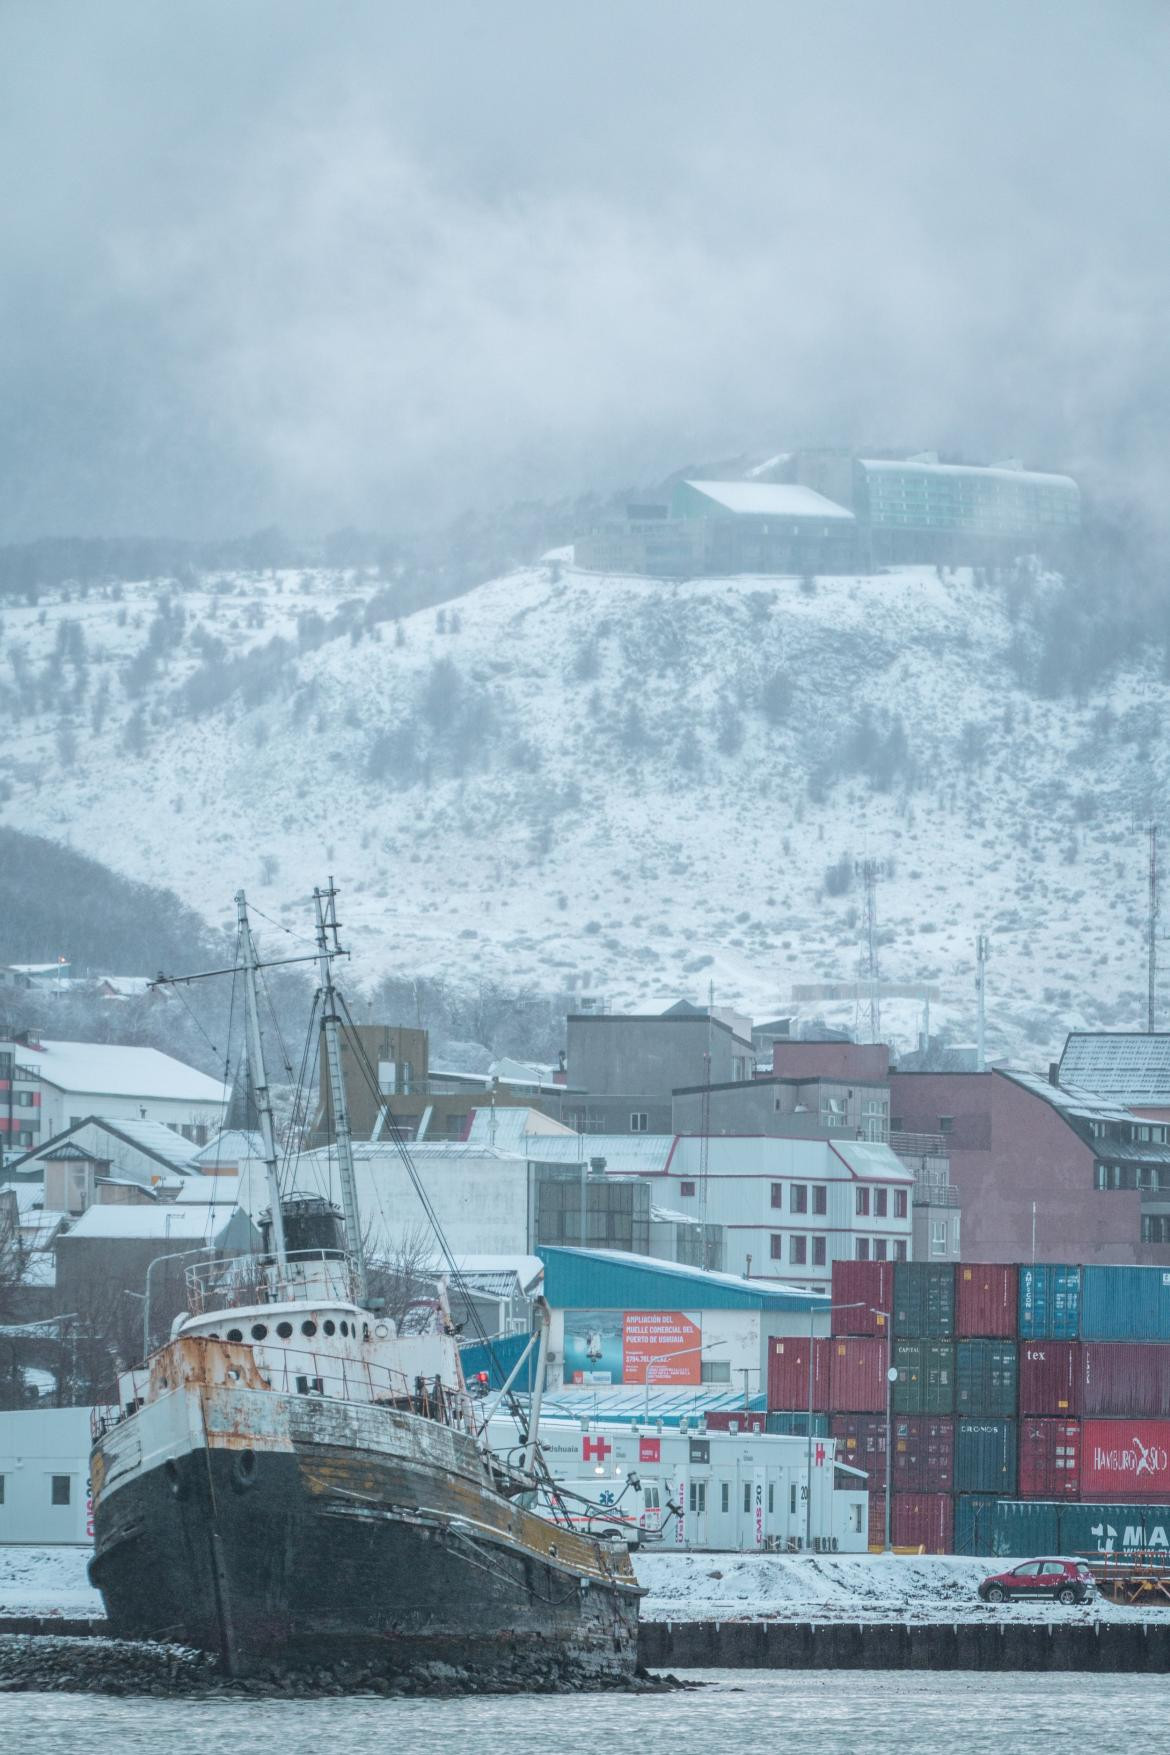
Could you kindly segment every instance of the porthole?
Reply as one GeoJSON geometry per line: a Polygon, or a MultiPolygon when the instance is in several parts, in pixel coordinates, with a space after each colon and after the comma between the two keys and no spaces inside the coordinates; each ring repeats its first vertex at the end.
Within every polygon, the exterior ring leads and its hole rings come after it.
{"type": "Polygon", "coordinates": [[[322,1325],[325,1335],[332,1336],[335,1332],[335,1325],[332,1319],[325,1319],[322,1325]]]}
{"type": "Polygon", "coordinates": [[[382,1340],[389,1338],[389,1329],[387,1324],[383,1323],[378,1323],[375,1328],[375,1334],[377,1339],[382,1340]]]}
{"type": "Polygon", "coordinates": [[[220,1337],[218,1331],[214,1331],[209,1334],[208,1338],[214,1340],[218,1341],[220,1337]]]}
{"type": "Polygon", "coordinates": [[[256,1455],[251,1449],[245,1449],[235,1457],[232,1469],[232,1485],[238,1490],[243,1490],[251,1486],[254,1482],[256,1470],[256,1455]]]}
{"type": "Polygon", "coordinates": [[[347,1321],[343,1319],[340,1324],[340,1329],[342,1336],[348,1337],[349,1333],[349,1325],[347,1321]]]}
{"type": "Polygon", "coordinates": [[[236,1328],[227,1330],[227,1339],[230,1341],[241,1341],[244,1339],[242,1330],[236,1328]]]}
{"type": "Polygon", "coordinates": [[[283,1321],[277,1325],[276,1333],[281,1339],[287,1339],[291,1337],[293,1331],[291,1322],[283,1321]]]}
{"type": "Polygon", "coordinates": [[[315,1322],[310,1319],[302,1322],[301,1329],[302,1334],[308,1337],[314,1336],[317,1331],[317,1326],[315,1322]]]}
{"type": "Polygon", "coordinates": [[[368,1323],[363,1323],[362,1328],[362,1337],[364,1341],[369,1341],[370,1337],[370,1329],[368,1323]]]}
{"type": "Polygon", "coordinates": [[[251,1330],[251,1336],[254,1341],[262,1341],[266,1339],[268,1334],[268,1329],[266,1325],[262,1323],[256,1323],[251,1330]]]}

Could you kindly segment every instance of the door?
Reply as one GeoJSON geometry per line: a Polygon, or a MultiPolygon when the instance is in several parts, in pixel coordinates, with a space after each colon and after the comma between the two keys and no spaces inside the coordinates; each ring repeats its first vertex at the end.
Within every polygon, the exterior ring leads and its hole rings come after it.
{"type": "Polygon", "coordinates": [[[1028,1597],[1037,1595],[1040,1591],[1040,1576],[1041,1566],[1039,1562],[1030,1562],[1013,1569],[1008,1581],[1011,1596],[1028,1597]]]}
{"type": "Polygon", "coordinates": [[[707,1546],[707,1496],[708,1484],[705,1479],[692,1479],[688,1486],[687,1523],[687,1545],[693,1548],[701,1548],[707,1546]]]}
{"type": "Polygon", "coordinates": [[[1075,1582],[1069,1579],[1066,1567],[1061,1561],[1048,1561],[1041,1564],[1040,1583],[1043,1594],[1054,1594],[1064,1583],[1075,1582]]]}

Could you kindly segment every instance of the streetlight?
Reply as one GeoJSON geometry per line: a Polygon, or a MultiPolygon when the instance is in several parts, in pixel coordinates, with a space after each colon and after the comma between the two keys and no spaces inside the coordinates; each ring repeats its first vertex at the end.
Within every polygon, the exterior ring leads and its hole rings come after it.
{"type": "Polygon", "coordinates": [[[861,1300],[847,1303],[813,1306],[809,1308],[808,1395],[806,1441],[806,1486],[805,1551],[811,1550],[811,1525],[814,1392],[814,1321],[817,1314],[829,1315],[837,1311],[864,1308],[879,1318],[884,1327],[887,1344],[887,1370],[885,1422],[885,1531],[884,1552],[891,1551],[891,1408],[892,1386],[898,1375],[892,1364],[892,1325],[890,1312],[878,1309],[861,1300]]]}
{"type": "Polygon", "coordinates": [[[143,1364],[150,1354],[150,1317],[151,1277],[155,1268],[162,1263],[195,1255],[216,1255],[219,1251],[204,1244],[184,1251],[167,1253],[154,1258],[149,1263],[146,1270],[144,1294],[131,1294],[143,1297],[143,1364]]]}
{"type": "Polygon", "coordinates": [[[657,1365],[673,1359],[694,1354],[701,1354],[729,1344],[724,1340],[717,1340],[705,1345],[693,1346],[657,1356],[647,1360],[644,1379],[644,1420],[649,1423],[649,1390],[652,1373],[657,1365]]]}

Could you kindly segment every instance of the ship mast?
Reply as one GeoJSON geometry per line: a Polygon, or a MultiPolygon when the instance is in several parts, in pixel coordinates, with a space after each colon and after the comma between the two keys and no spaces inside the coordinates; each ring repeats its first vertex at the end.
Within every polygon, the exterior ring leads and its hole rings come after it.
{"type": "Polygon", "coordinates": [[[334,1135],[337,1150],[342,1204],[355,1285],[355,1301],[363,1306],[368,1300],[367,1274],[363,1248],[347,1097],[341,1063],[341,1025],[331,973],[332,957],[340,953],[336,912],[336,890],[330,877],[328,890],[314,889],[322,1005],[322,1023],[325,1057],[329,1081],[334,1135]]]}
{"type": "Polygon", "coordinates": [[[254,1099],[259,1118],[271,1211],[273,1250],[281,1279],[286,1276],[287,1264],[274,1123],[260,1031],[257,980],[258,961],[247,913],[245,893],[241,888],[235,895],[237,910],[244,990],[247,1056],[254,1099]]]}

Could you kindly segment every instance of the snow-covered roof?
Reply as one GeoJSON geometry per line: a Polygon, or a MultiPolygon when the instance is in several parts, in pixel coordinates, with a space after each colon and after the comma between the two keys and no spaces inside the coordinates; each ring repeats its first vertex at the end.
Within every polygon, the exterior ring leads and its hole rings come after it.
{"type": "Polygon", "coordinates": [[[609,1265],[647,1268],[666,1275],[688,1281],[697,1286],[714,1283],[745,1291],[757,1298],[784,1295],[805,1300],[816,1309],[827,1302],[830,1294],[769,1279],[757,1278],[749,1279],[736,1275],[631,1252],[576,1248],[558,1245],[547,1247],[550,1255],[581,1257],[609,1265]]]}
{"type": "Polygon", "coordinates": [[[77,1238],[134,1239],[154,1239],[198,1242],[202,1240],[215,1241],[236,1217],[247,1218],[235,1204],[206,1205],[192,1202],[140,1206],[92,1205],[72,1226],[68,1236],[77,1238]]]}
{"type": "Polygon", "coordinates": [[[887,1144],[831,1137],[827,1143],[855,1175],[861,1178],[913,1182],[914,1174],[896,1155],[887,1144]]]}
{"type": "Polygon", "coordinates": [[[43,1201],[43,1184],[33,1181],[26,1182],[12,1182],[0,1184],[0,1195],[15,1194],[18,1210],[22,1215],[29,1210],[40,1207],[43,1201]]]}
{"type": "Polygon", "coordinates": [[[255,1130],[225,1129],[208,1141],[206,1145],[194,1151],[192,1163],[199,1166],[212,1166],[216,1164],[231,1164],[250,1159],[264,1160],[264,1150],[262,1136],[255,1130]]]}
{"type": "Polygon", "coordinates": [[[707,481],[687,481],[686,485],[729,511],[740,514],[771,515],[786,517],[817,517],[854,521],[853,513],[810,488],[797,484],[780,484],[751,481],[712,482],[707,481]]]}
{"type": "Polygon", "coordinates": [[[580,1136],[564,1125],[525,1106],[485,1106],[473,1110],[465,1143],[493,1145],[523,1155],[532,1155],[548,1137],[577,1140],[580,1136]]]}
{"type": "Polygon", "coordinates": [[[1059,1065],[1060,1084],[1093,1091],[1098,1097],[1132,1105],[1170,1107],[1170,1033],[1105,1032],[1073,1032],[1068,1035],[1059,1065]]]}
{"type": "Polygon", "coordinates": [[[873,459],[860,459],[861,467],[867,471],[886,472],[908,472],[925,475],[991,478],[1017,484],[1034,484],[1057,485],[1080,492],[1074,479],[1065,475],[992,466],[941,463],[911,460],[873,459]]]}
{"type": "MultiPolygon", "coordinates": [[[[558,1420],[579,1420],[586,1418],[600,1422],[611,1421],[677,1424],[682,1417],[692,1418],[712,1412],[744,1409],[743,1389],[713,1389],[703,1386],[661,1389],[587,1385],[578,1387],[564,1386],[553,1392],[546,1391],[541,1410],[541,1428],[558,1420]]],[[[765,1393],[750,1395],[748,1411],[764,1411],[767,1401],[765,1393]]]]}
{"type": "Polygon", "coordinates": [[[605,1159],[606,1174],[653,1174],[665,1171],[674,1143],[674,1134],[578,1134],[541,1136],[528,1136],[523,1150],[530,1159],[540,1162],[560,1162],[573,1165],[590,1162],[594,1157],[605,1159]]]}
{"type": "Polygon", "coordinates": [[[207,1173],[184,1176],[175,1193],[174,1199],[176,1203],[228,1204],[238,1204],[242,1178],[237,1175],[215,1175],[207,1173]]]}
{"type": "Polygon", "coordinates": [[[1134,1124],[1137,1119],[1130,1110],[1081,1087],[1067,1084],[1055,1085],[1042,1076],[1021,1070],[1002,1068],[1001,1074],[1045,1101],[1062,1113],[1078,1120],[1134,1124]]]}
{"type": "MultiPolygon", "coordinates": [[[[544,1273],[544,1264],[538,1257],[521,1253],[516,1255],[502,1254],[464,1254],[456,1257],[457,1268],[469,1285],[481,1288],[488,1279],[509,1277],[517,1282],[521,1291],[527,1292],[541,1281],[544,1273]]],[[[436,1262],[433,1269],[437,1274],[444,1271],[444,1265],[436,1262]]]]}
{"type": "Polygon", "coordinates": [[[226,1089],[219,1081],[154,1048],[80,1042],[43,1040],[22,1050],[29,1066],[35,1069],[41,1079],[65,1091],[87,1095],[148,1098],[220,1104],[226,1100],[226,1089]]]}

